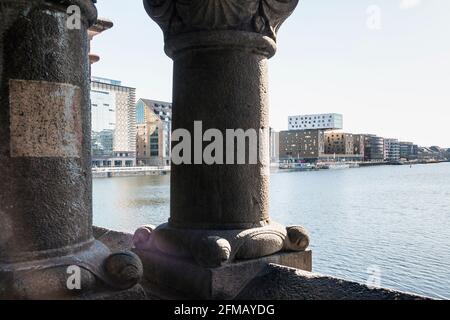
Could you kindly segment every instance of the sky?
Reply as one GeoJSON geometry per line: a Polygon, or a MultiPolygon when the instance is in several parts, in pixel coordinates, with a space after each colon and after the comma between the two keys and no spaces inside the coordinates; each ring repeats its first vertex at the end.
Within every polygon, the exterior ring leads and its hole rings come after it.
{"type": "MultiPolygon", "coordinates": [[[[344,131],[351,133],[372,133],[388,138],[397,138],[403,141],[411,141],[423,146],[438,145],[442,147],[450,147],[450,50],[450,0],[300,0],[298,7],[283,25],[278,34],[278,52],[269,62],[270,125],[277,130],[287,130],[289,115],[320,113],[342,113],[344,117],[344,131]]],[[[93,66],[92,75],[121,80],[123,85],[137,88],[137,98],[171,101],[172,93],[172,61],[164,53],[162,31],[146,14],[141,0],[98,0],[99,17],[106,17],[114,22],[114,27],[95,38],[92,44],[92,52],[100,55],[101,60],[93,66]]]]}

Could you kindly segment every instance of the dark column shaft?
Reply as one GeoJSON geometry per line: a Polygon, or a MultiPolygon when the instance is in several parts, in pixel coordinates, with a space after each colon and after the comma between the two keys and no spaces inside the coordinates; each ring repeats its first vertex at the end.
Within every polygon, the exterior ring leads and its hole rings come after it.
{"type": "MultiPolygon", "coordinates": [[[[259,135],[259,129],[268,129],[267,66],[267,58],[261,54],[229,46],[230,48],[207,50],[192,49],[174,57],[173,129],[188,129],[194,138],[194,121],[202,121],[203,131],[211,128],[220,129],[224,138],[224,162],[226,158],[226,129],[254,129],[259,135]]],[[[171,224],[178,227],[212,229],[241,229],[264,225],[269,218],[268,207],[268,180],[267,169],[259,160],[257,164],[248,164],[248,148],[246,148],[246,164],[182,165],[172,165],[171,182],[171,224]]],[[[192,157],[194,160],[194,145],[192,145],[192,157]]]]}
{"type": "Polygon", "coordinates": [[[87,19],[91,22],[95,19],[96,11],[90,0],[67,1],[62,6],[59,1],[1,1],[0,39],[0,62],[1,66],[0,91],[0,180],[0,261],[9,262],[28,259],[46,251],[45,256],[52,256],[51,250],[60,253],[69,252],[84,244],[92,241],[91,173],[90,168],[90,124],[87,19]],[[65,27],[67,18],[66,9],[69,4],[77,4],[82,10],[81,30],[69,30],[65,27]]]}

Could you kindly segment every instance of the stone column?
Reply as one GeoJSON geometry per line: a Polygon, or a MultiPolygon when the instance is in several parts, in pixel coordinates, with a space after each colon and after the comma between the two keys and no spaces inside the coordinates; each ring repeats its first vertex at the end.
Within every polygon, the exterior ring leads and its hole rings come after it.
{"type": "MultiPolygon", "coordinates": [[[[268,203],[269,171],[269,127],[268,116],[269,110],[267,72],[268,59],[274,55],[276,50],[276,34],[283,21],[295,10],[298,0],[185,0],[181,1],[165,0],[144,0],[145,7],[150,17],[158,23],[164,34],[166,54],[174,60],[173,91],[173,130],[184,129],[188,131],[192,139],[190,163],[172,163],[171,182],[171,209],[169,223],[155,229],[147,226],[136,231],[134,244],[140,250],[186,259],[192,259],[200,266],[216,268],[241,259],[255,259],[274,254],[283,250],[304,251],[309,243],[308,235],[302,227],[284,227],[270,220],[268,203]],[[224,163],[207,164],[201,159],[202,151],[210,142],[197,143],[207,129],[218,129],[224,138],[224,163]],[[236,148],[226,149],[225,144],[228,129],[254,130],[260,138],[246,145],[245,164],[239,164],[234,153],[236,148]],[[251,150],[256,150],[260,157],[257,163],[250,161],[251,150]],[[202,133],[193,128],[196,121],[201,121],[202,133]],[[227,163],[227,158],[235,161],[227,163]]],[[[172,161],[176,155],[175,149],[179,142],[173,142],[172,161]]]]}
{"type": "MultiPolygon", "coordinates": [[[[122,289],[132,286],[139,280],[139,259],[131,254],[112,255],[105,245],[93,239],[92,226],[92,199],[90,141],[90,118],[88,36],[87,29],[96,21],[97,11],[91,0],[60,0],[56,1],[24,0],[0,0],[0,178],[0,298],[61,298],[93,292],[99,285],[122,289]],[[66,284],[69,276],[67,266],[78,266],[81,276],[81,289],[70,291],[66,284]],[[129,267],[126,277],[117,277],[117,263],[122,268],[129,267]]],[[[69,272],[77,273],[76,268],[69,272]]]]}

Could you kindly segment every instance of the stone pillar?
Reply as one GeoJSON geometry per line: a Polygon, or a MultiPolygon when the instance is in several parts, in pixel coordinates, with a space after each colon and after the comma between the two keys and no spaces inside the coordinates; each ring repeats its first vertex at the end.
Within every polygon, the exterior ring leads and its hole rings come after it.
{"type": "MultiPolygon", "coordinates": [[[[173,89],[173,130],[184,129],[188,131],[192,139],[190,163],[172,163],[171,180],[171,209],[169,223],[155,229],[147,226],[136,231],[135,244],[138,250],[192,260],[202,267],[215,268],[243,259],[255,259],[274,254],[283,250],[304,251],[309,243],[308,235],[302,227],[284,227],[272,221],[269,215],[269,150],[268,60],[276,52],[276,34],[283,21],[295,10],[298,0],[225,0],[221,1],[205,0],[186,0],[182,1],[164,0],[143,0],[146,10],[150,17],[158,23],[164,34],[166,54],[174,60],[173,89]],[[202,151],[209,143],[197,143],[207,129],[218,129],[224,138],[224,163],[207,164],[201,160],[202,151]],[[247,144],[245,148],[245,164],[240,164],[234,154],[236,148],[226,149],[227,129],[253,130],[260,135],[258,141],[247,144]],[[250,150],[256,150],[259,157],[257,163],[250,161],[250,150]],[[201,121],[202,133],[193,128],[196,121],[201,121]],[[227,163],[227,158],[234,160],[232,164],[227,163]]],[[[176,155],[173,148],[172,161],[176,155]]],[[[180,142],[173,142],[172,148],[180,142]]]]}
{"type": "Polygon", "coordinates": [[[110,256],[110,250],[92,237],[92,199],[90,141],[90,118],[88,36],[87,29],[96,21],[97,11],[91,0],[60,0],[56,1],[24,0],[0,0],[0,178],[0,298],[60,298],[89,293],[100,285],[122,289],[132,286],[138,282],[140,261],[134,255],[110,256]],[[80,290],[69,291],[66,284],[68,277],[67,266],[78,266],[82,277],[80,290]],[[114,267],[117,262],[122,268],[129,267],[127,275],[118,281],[114,267]]]}
{"type": "MultiPolygon", "coordinates": [[[[187,164],[173,165],[171,175],[171,208],[170,225],[174,227],[200,229],[247,229],[269,225],[268,189],[269,159],[265,157],[255,164],[248,164],[248,152],[253,149],[246,147],[246,164],[227,164],[226,129],[235,129],[252,130],[256,133],[269,128],[267,68],[267,58],[274,54],[275,44],[271,38],[255,33],[221,30],[219,31],[188,34],[166,40],[166,51],[174,59],[173,98],[173,129],[187,129],[195,140],[194,121],[202,121],[203,132],[209,129],[219,129],[224,138],[224,164],[187,164]]],[[[196,161],[194,154],[197,150],[192,146],[192,162],[196,161]]],[[[255,145],[254,151],[259,148],[258,141],[252,141],[255,145]]],[[[267,149],[266,140],[260,146],[267,149]]],[[[201,152],[206,144],[200,146],[201,152]]]]}

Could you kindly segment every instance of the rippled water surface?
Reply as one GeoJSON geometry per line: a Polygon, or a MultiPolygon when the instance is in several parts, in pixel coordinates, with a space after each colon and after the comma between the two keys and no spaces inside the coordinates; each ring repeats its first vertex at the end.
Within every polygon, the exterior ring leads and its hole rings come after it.
{"type": "MultiPolygon", "coordinates": [[[[274,172],[271,176],[271,217],[282,224],[301,224],[311,232],[314,271],[360,282],[366,282],[372,272],[379,272],[382,286],[442,298],[450,298],[450,163],[428,165],[408,166],[390,166],[311,172],[274,172]]],[[[143,224],[158,224],[166,222],[169,214],[169,176],[150,176],[101,179],[94,179],[94,224],[101,226],[131,232],[143,224]]]]}

